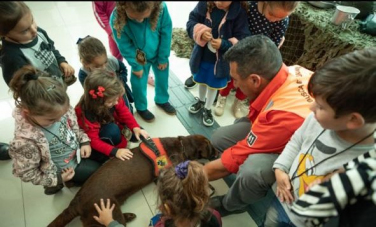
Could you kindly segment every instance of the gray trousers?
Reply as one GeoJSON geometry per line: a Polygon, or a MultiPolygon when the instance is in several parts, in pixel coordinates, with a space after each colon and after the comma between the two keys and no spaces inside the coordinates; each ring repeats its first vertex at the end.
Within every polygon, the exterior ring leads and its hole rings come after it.
{"type": "MultiPolygon", "coordinates": [[[[275,181],[275,176],[272,167],[279,154],[251,154],[239,168],[236,178],[222,202],[224,207],[229,211],[243,209],[248,205],[256,202],[264,197],[275,181]]],[[[213,134],[211,138],[211,141],[215,148],[222,152],[246,137],[250,130],[251,124],[246,116],[235,121],[233,125],[226,126],[218,128],[213,134]]]]}

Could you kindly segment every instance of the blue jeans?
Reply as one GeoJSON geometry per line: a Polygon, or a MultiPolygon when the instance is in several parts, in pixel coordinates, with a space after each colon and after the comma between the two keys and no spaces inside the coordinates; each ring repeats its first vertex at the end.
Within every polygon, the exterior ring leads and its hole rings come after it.
{"type": "MultiPolygon", "coordinates": [[[[119,126],[114,123],[108,123],[110,124],[102,125],[99,134],[100,139],[105,142],[111,145],[115,146],[121,142],[121,138],[122,136],[119,126]]],[[[109,156],[106,155],[96,150],[92,149],[92,153],[90,157],[92,159],[101,163],[103,163],[109,159],[109,156]]]]}
{"type": "Polygon", "coordinates": [[[265,227],[275,226],[282,227],[295,227],[295,225],[291,222],[289,218],[277,196],[274,196],[270,207],[267,212],[266,217],[264,224],[265,227]]]}

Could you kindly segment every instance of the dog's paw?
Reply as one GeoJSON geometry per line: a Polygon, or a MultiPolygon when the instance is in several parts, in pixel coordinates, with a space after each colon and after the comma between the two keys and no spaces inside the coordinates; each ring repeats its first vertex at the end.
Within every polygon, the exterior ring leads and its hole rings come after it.
{"type": "Polygon", "coordinates": [[[133,220],[137,217],[136,214],[132,213],[123,213],[124,219],[125,217],[126,222],[129,222],[133,220]]]}

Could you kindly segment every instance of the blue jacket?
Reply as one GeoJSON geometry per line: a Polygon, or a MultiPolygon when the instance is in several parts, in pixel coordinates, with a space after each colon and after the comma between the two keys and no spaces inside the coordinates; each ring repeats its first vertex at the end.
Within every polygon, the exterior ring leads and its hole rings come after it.
{"type": "MultiPolygon", "coordinates": [[[[242,8],[240,2],[234,1],[230,6],[229,11],[227,15],[225,23],[221,26],[218,32],[219,36],[222,40],[221,48],[217,51],[218,55],[216,64],[215,69],[216,74],[216,78],[221,78],[228,77],[230,70],[229,63],[223,60],[223,55],[233,44],[227,40],[233,38],[240,40],[250,35],[251,35],[248,26],[248,22],[246,10],[242,8]]],[[[193,39],[193,34],[194,28],[196,24],[203,24],[208,27],[212,28],[212,24],[210,20],[206,17],[207,9],[207,1],[199,1],[195,8],[190,13],[186,28],[188,33],[189,37],[193,39]]],[[[189,64],[190,64],[191,73],[195,74],[198,72],[202,57],[204,49],[206,48],[206,44],[203,48],[195,43],[192,52],[189,64]]]]}
{"type": "Polygon", "coordinates": [[[145,52],[147,61],[149,63],[156,63],[163,64],[168,63],[168,59],[170,55],[172,35],[172,23],[166,3],[162,2],[161,4],[163,5],[155,31],[151,30],[149,18],[145,18],[143,22],[139,23],[135,21],[128,19],[126,25],[122,28],[121,37],[117,38],[117,32],[113,26],[117,12],[115,7],[110,19],[110,23],[113,33],[114,39],[116,42],[123,57],[127,60],[128,64],[132,67],[132,71],[138,71],[143,69],[143,66],[137,63],[136,58],[136,50],[141,49],[145,52]]]}

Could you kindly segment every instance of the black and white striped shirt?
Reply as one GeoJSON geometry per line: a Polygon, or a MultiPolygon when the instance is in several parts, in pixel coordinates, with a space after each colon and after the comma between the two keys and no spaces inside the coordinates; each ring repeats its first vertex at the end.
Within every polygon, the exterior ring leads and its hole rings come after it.
{"type": "Polygon", "coordinates": [[[376,132],[374,133],[375,143],[374,149],[358,157],[344,166],[346,171],[343,173],[336,174],[331,177],[330,180],[314,186],[297,200],[291,207],[292,212],[301,216],[307,217],[306,226],[323,226],[332,217],[336,217],[349,205],[355,204],[360,200],[371,200],[376,205],[376,132]]]}

